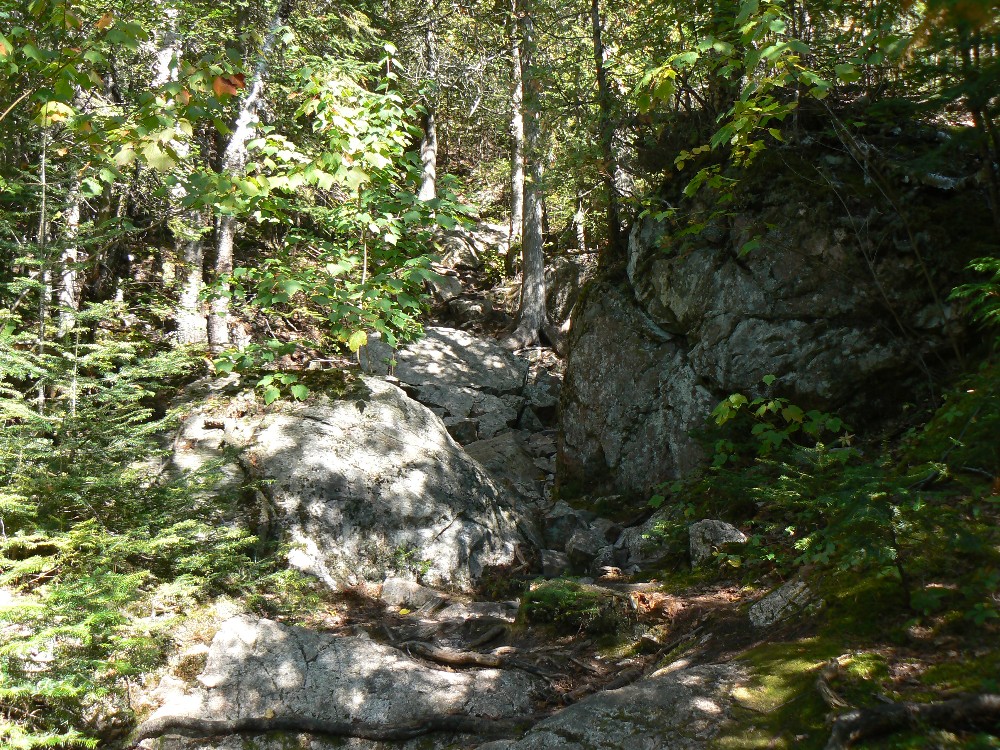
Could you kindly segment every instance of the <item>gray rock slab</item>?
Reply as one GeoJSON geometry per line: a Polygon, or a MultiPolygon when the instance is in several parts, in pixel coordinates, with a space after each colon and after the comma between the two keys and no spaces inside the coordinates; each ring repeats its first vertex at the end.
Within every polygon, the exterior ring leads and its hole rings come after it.
{"type": "Polygon", "coordinates": [[[465,446],[466,452],[486,469],[496,482],[522,496],[534,498],[539,497],[539,483],[545,479],[545,473],[536,466],[533,459],[524,448],[523,434],[515,432],[506,432],[490,439],[476,441],[465,446]]]}
{"type": "Polygon", "coordinates": [[[790,580],[751,606],[748,613],[751,624],[757,628],[767,628],[804,609],[814,602],[814,596],[805,581],[795,580],[790,580]]]}
{"type": "Polygon", "coordinates": [[[563,710],[533,727],[522,739],[497,741],[478,746],[481,750],[707,750],[727,719],[732,705],[731,691],[743,676],[742,668],[732,663],[691,667],[674,671],[662,670],[645,679],[623,688],[597,693],[563,710]]]}
{"type": "Polygon", "coordinates": [[[443,602],[447,600],[446,596],[439,592],[421,585],[413,581],[401,578],[393,577],[385,580],[382,585],[380,593],[380,600],[384,603],[391,606],[418,608],[443,602]]]}
{"type": "MultiPolygon", "coordinates": [[[[498,719],[530,712],[538,683],[523,672],[490,669],[458,672],[436,669],[398,650],[363,637],[341,637],[284,625],[268,620],[242,616],[225,621],[213,640],[204,670],[195,684],[182,691],[167,691],[166,701],[149,719],[167,717],[233,720],[248,717],[299,717],[374,725],[416,723],[431,716],[454,713],[498,719]]],[[[171,747],[245,747],[231,739],[208,742],[183,740],[159,745],[162,750],[171,747]]],[[[387,747],[388,743],[367,743],[358,747],[387,747]]]]}
{"type": "Polygon", "coordinates": [[[266,489],[283,518],[291,548],[290,562],[338,588],[365,582],[377,584],[392,575],[420,573],[424,584],[469,591],[486,566],[510,564],[516,546],[538,536],[527,519],[516,507],[514,497],[502,487],[452,439],[439,418],[391,384],[376,378],[363,378],[362,391],[350,399],[301,404],[282,404],[260,418],[243,458],[259,479],[270,480],[266,489]]]}
{"type": "Polygon", "coordinates": [[[441,327],[427,327],[423,338],[400,349],[396,354],[395,374],[402,382],[420,386],[429,385],[468,387],[494,394],[519,393],[525,383],[529,365],[502,348],[495,341],[479,337],[463,331],[441,327]]]}
{"type": "Polygon", "coordinates": [[[720,520],[706,519],[689,525],[689,541],[692,566],[697,567],[712,559],[715,550],[727,544],[745,544],[748,540],[745,534],[730,524],[720,520]]]}

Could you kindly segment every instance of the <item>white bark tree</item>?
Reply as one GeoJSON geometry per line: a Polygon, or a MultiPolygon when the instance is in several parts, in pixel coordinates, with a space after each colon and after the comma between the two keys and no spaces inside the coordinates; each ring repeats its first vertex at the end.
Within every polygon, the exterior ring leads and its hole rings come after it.
{"type": "MultiPolygon", "coordinates": [[[[241,105],[231,136],[222,154],[221,172],[235,177],[243,172],[247,159],[247,145],[256,132],[259,108],[264,94],[270,55],[278,30],[284,25],[289,9],[283,1],[274,15],[258,57],[254,72],[254,78],[241,105]]],[[[219,351],[230,344],[229,323],[229,306],[230,285],[227,280],[233,271],[236,218],[231,214],[223,213],[218,218],[216,226],[215,290],[208,322],[208,338],[211,351],[219,351]]]]}
{"type": "Polygon", "coordinates": [[[524,147],[523,90],[520,33],[516,18],[517,14],[517,0],[512,0],[510,31],[511,91],[511,119],[510,126],[511,148],[511,171],[510,175],[511,197],[511,216],[509,234],[508,251],[505,264],[505,270],[508,276],[513,276],[515,268],[515,263],[522,236],[524,216],[524,187],[525,183],[524,162],[524,147]]]}
{"type": "Polygon", "coordinates": [[[427,80],[426,86],[427,93],[424,99],[425,110],[423,135],[420,147],[421,167],[421,186],[417,197],[424,202],[437,198],[436,181],[438,149],[437,126],[436,120],[439,65],[433,4],[428,2],[427,11],[429,15],[425,32],[424,51],[427,80]]]}

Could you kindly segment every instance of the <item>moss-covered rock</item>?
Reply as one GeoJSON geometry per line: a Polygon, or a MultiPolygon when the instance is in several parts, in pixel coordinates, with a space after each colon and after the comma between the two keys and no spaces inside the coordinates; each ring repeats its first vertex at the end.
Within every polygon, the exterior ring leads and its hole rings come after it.
{"type": "Polygon", "coordinates": [[[523,597],[519,619],[526,624],[549,624],[564,632],[585,632],[593,634],[619,634],[636,623],[636,613],[627,595],[605,588],[564,579],[553,579],[532,587],[523,597]]]}

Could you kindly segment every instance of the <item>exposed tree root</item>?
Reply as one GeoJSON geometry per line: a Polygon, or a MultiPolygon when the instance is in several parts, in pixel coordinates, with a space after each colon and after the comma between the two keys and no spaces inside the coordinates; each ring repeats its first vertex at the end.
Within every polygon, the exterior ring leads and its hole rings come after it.
{"type": "Polygon", "coordinates": [[[145,722],[137,730],[134,747],[141,741],[169,734],[201,738],[217,737],[242,733],[258,734],[275,731],[288,731],[339,737],[348,737],[380,741],[402,741],[436,732],[445,732],[499,738],[518,736],[548,714],[534,714],[525,716],[501,719],[464,715],[446,715],[430,717],[411,724],[373,725],[350,722],[325,720],[299,716],[271,717],[248,717],[231,720],[217,720],[183,717],[163,717],[145,722]]]}
{"type": "Polygon", "coordinates": [[[982,694],[976,696],[924,704],[907,702],[851,711],[839,717],[834,723],[831,736],[825,750],[845,750],[860,740],[901,730],[928,727],[950,730],[994,729],[1000,725],[1000,694],[982,694]]]}
{"type": "Polygon", "coordinates": [[[401,644],[397,647],[407,650],[410,654],[415,654],[444,665],[460,667],[471,666],[497,668],[503,666],[503,660],[500,656],[492,654],[484,654],[472,651],[463,651],[455,649],[438,647],[429,643],[414,641],[410,641],[401,644]]]}

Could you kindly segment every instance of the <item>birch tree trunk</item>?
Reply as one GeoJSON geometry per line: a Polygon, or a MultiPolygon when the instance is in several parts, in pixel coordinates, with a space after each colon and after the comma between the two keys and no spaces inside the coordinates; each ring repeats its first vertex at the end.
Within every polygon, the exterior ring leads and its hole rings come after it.
{"type": "MultiPolygon", "coordinates": [[[[242,173],[247,160],[247,145],[254,135],[258,118],[258,109],[264,93],[269,54],[274,44],[277,32],[284,22],[288,10],[283,2],[272,20],[255,67],[254,79],[242,104],[231,136],[222,155],[221,172],[235,177],[242,173]]],[[[209,346],[212,351],[218,351],[229,345],[230,339],[228,319],[229,315],[231,287],[227,280],[233,271],[235,232],[235,217],[230,214],[221,214],[218,219],[216,230],[216,254],[214,271],[216,286],[208,322],[208,336],[209,346]]]]}
{"type": "MultiPolygon", "coordinates": [[[[176,331],[175,341],[179,345],[196,345],[208,342],[207,322],[202,295],[205,286],[204,281],[205,252],[203,236],[207,229],[203,213],[196,210],[186,210],[170,224],[174,239],[174,253],[179,262],[180,287],[175,315],[176,331]]],[[[177,20],[179,13],[176,6],[169,6],[164,9],[165,26],[162,34],[158,39],[155,54],[155,74],[151,83],[154,90],[176,79],[176,68],[173,63],[181,54],[180,39],[177,33],[177,20]]],[[[178,183],[170,188],[171,204],[180,206],[187,194],[183,184],[178,183]]],[[[179,139],[172,142],[173,148],[182,160],[190,155],[190,147],[187,142],[179,139]]]]}
{"type": "Polygon", "coordinates": [[[504,344],[508,349],[517,349],[532,345],[540,340],[540,332],[548,327],[545,297],[543,233],[544,214],[542,185],[544,166],[544,157],[541,128],[540,85],[534,64],[535,46],[531,0],[517,0],[517,19],[521,34],[521,63],[524,100],[523,113],[525,140],[526,177],[524,191],[524,219],[522,235],[522,280],[520,306],[515,330],[505,339],[504,344]]]}
{"type": "MultiPolygon", "coordinates": [[[[428,93],[425,99],[424,132],[420,146],[421,166],[421,185],[418,198],[423,201],[429,201],[437,197],[436,186],[436,173],[438,150],[436,119],[436,111],[438,91],[438,76],[439,64],[436,46],[436,25],[432,15],[427,22],[424,51],[428,82],[428,93]]],[[[433,15],[433,7],[429,4],[428,13],[433,15]]]]}
{"type": "Polygon", "coordinates": [[[59,338],[64,337],[73,329],[80,303],[77,264],[79,260],[78,238],[81,212],[80,207],[80,186],[78,180],[74,180],[70,191],[69,200],[64,216],[63,232],[65,245],[61,253],[58,291],[59,301],[59,338]]]}
{"type": "Polygon", "coordinates": [[[510,181],[511,187],[511,216],[509,232],[508,252],[505,261],[505,271],[508,276],[513,276],[522,235],[524,212],[524,152],[523,87],[520,43],[517,19],[517,0],[512,0],[511,12],[510,39],[511,81],[512,82],[510,135],[512,144],[510,181]]]}

